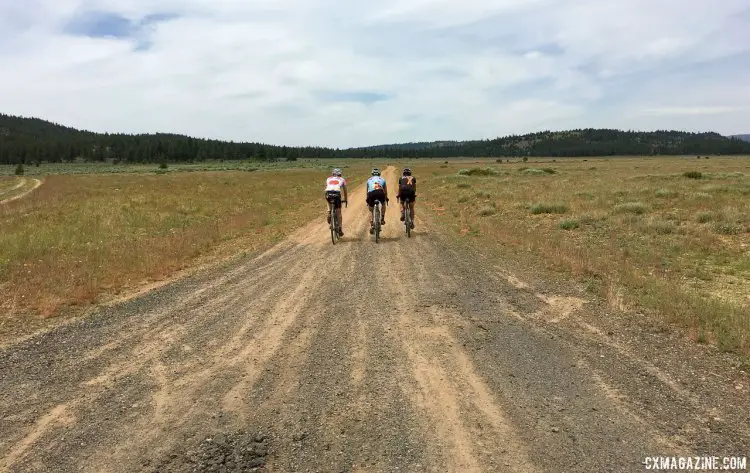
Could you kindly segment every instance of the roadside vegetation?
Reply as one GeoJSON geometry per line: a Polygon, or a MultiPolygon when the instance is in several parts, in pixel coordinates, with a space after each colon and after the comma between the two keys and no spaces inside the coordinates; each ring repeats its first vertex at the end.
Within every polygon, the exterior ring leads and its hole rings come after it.
{"type": "MultiPolygon", "coordinates": [[[[322,188],[330,162],[311,168],[241,171],[203,171],[187,172],[178,165],[159,170],[157,165],[150,166],[151,173],[85,174],[46,175],[43,185],[27,196],[0,206],[0,290],[3,294],[0,311],[9,316],[36,315],[51,316],[68,307],[81,307],[106,297],[137,289],[146,283],[161,280],[190,265],[263,248],[318,215],[325,216],[322,188]]],[[[338,161],[353,185],[361,184],[365,169],[348,167],[346,162],[338,161]]],[[[0,177],[0,194],[13,187],[19,178],[0,177]]]]}
{"type": "Polygon", "coordinates": [[[579,279],[591,291],[610,299],[613,306],[633,308],[685,327],[696,341],[716,343],[723,350],[750,353],[750,158],[715,158],[700,161],[684,158],[655,158],[579,159],[515,161],[489,160],[474,163],[475,172],[463,162],[439,163],[414,168],[422,178],[420,191],[426,208],[433,208],[436,218],[455,233],[486,248],[524,252],[579,279]]]}

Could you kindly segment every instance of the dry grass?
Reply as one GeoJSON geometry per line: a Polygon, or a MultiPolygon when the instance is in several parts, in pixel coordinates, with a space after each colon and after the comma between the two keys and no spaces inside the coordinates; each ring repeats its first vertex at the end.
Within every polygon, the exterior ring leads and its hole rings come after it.
{"type": "MultiPolygon", "coordinates": [[[[160,280],[189,265],[199,257],[207,258],[255,250],[276,240],[324,210],[321,188],[326,171],[294,169],[290,170],[257,172],[199,172],[162,174],[59,175],[47,177],[45,184],[28,196],[0,207],[0,289],[4,295],[0,307],[5,313],[14,312],[54,315],[61,307],[95,302],[104,294],[116,294],[149,281],[160,280]]],[[[0,190],[9,187],[4,178],[0,183],[0,190]]]]}
{"type": "Polygon", "coordinates": [[[460,181],[471,186],[471,194],[456,189],[457,171],[466,165],[456,161],[444,168],[436,166],[416,168],[424,175],[420,191],[425,201],[445,210],[436,216],[459,235],[471,235],[484,247],[495,245],[522,250],[529,249],[551,266],[565,270],[602,295],[625,293],[624,305],[647,311],[684,326],[702,339],[714,342],[726,350],[750,353],[750,175],[750,158],[715,158],[699,162],[678,158],[619,158],[615,159],[560,159],[553,164],[555,173],[530,171],[552,164],[549,160],[538,160],[537,168],[527,168],[520,162],[497,164],[492,160],[474,164],[480,169],[496,167],[501,176],[485,171],[482,177],[462,177],[460,181]],[[489,205],[495,210],[490,216],[487,211],[489,205]]]}

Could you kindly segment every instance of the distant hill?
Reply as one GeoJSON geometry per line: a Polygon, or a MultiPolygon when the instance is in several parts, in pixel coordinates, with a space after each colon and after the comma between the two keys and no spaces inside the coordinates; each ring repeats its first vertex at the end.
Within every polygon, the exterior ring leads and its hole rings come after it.
{"type": "Polygon", "coordinates": [[[649,132],[624,131],[612,129],[582,129],[563,131],[547,131],[482,140],[403,143],[344,149],[319,147],[292,147],[253,143],[240,143],[192,138],[184,135],[158,133],[141,135],[97,133],[72,128],[35,118],[18,117],[0,114],[0,164],[73,161],[80,158],[91,161],[138,162],[186,162],[213,159],[237,160],[247,159],[260,161],[282,159],[344,157],[360,158],[465,157],[500,157],[545,156],[559,157],[629,155],[699,155],[750,154],[750,141],[732,137],[725,137],[716,133],[695,133],[661,130],[649,132]]]}
{"type": "Polygon", "coordinates": [[[742,134],[738,135],[734,135],[731,137],[736,138],[745,141],[749,141],[750,143],[750,134],[742,134]]]}

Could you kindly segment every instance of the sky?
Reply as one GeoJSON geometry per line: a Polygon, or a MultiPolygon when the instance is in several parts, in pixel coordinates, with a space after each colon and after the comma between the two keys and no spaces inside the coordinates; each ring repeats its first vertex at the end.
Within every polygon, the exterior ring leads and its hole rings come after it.
{"type": "Polygon", "coordinates": [[[640,130],[673,129],[731,134],[750,133],[750,0],[407,0],[352,1],[342,0],[0,0],[0,113],[36,117],[91,131],[134,133],[171,132],[198,137],[286,145],[357,146],[416,141],[481,139],[529,132],[593,127],[640,130]]]}

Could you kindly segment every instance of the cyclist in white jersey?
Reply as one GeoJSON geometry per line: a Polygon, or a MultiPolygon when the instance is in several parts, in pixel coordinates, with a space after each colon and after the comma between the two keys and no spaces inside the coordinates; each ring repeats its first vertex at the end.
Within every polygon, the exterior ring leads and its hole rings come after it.
{"type": "MultiPolygon", "coordinates": [[[[339,236],[343,236],[343,220],[341,210],[342,202],[348,202],[348,192],[346,184],[346,180],[342,177],[342,173],[340,169],[337,168],[332,170],[332,175],[326,179],[325,195],[326,201],[333,205],[339,221],[340,223],[339,236]],[[342,197],[342,191],[343,193],[343,200],[342,197]]],[[[330,213],[328,213],[328,223],[331,223],[330,217],[331,219],[330,213]]]]}

